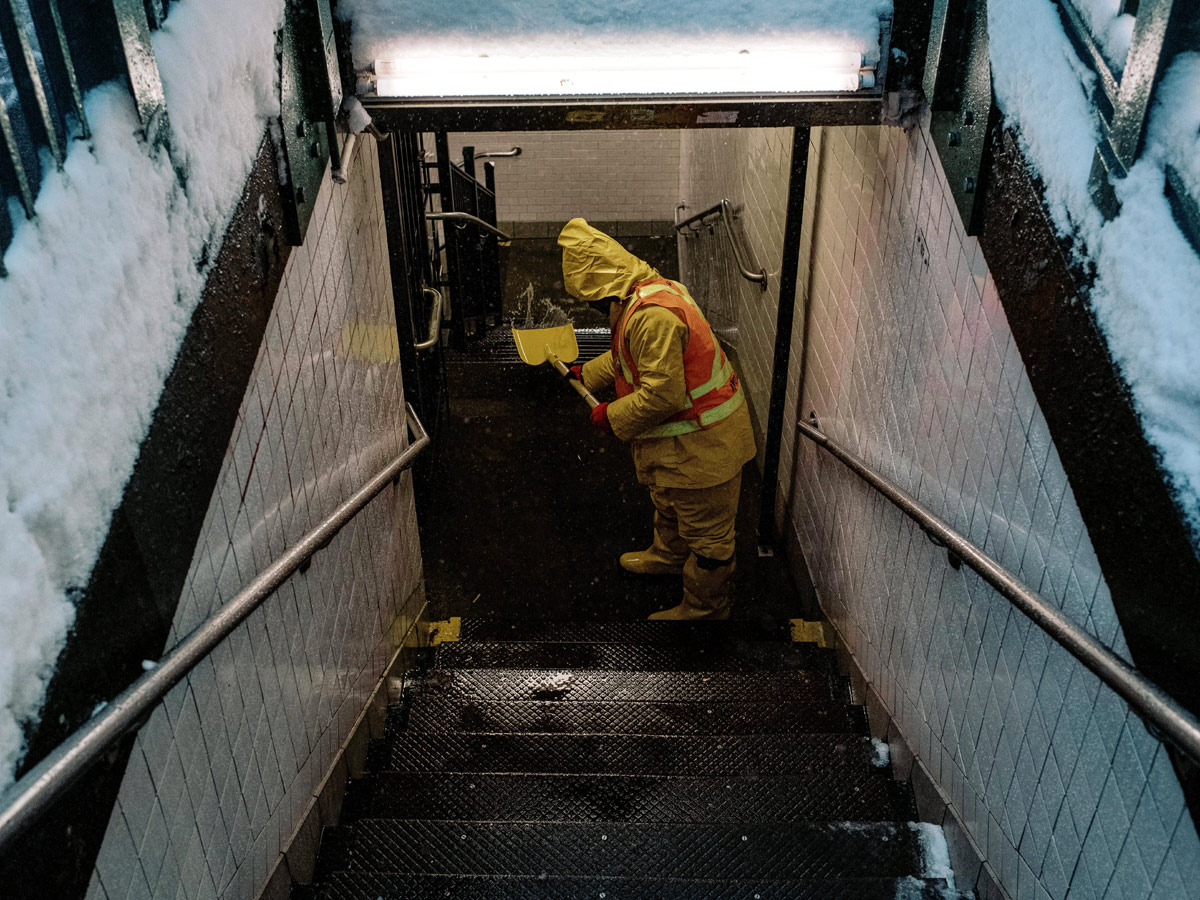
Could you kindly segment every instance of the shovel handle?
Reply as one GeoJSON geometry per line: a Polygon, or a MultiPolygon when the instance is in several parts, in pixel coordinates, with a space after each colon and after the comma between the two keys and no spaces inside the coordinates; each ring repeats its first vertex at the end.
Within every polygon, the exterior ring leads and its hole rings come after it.
{"type": "Polygon", "coordinates": [[[552,352],[547,349],[547,358],[558,373],[568,380],[571,385],[587,403],[591,409],[599,405],[599,401],[587,389],[579,380],[570,377],[570,373],[568,367],[552,352]]]}

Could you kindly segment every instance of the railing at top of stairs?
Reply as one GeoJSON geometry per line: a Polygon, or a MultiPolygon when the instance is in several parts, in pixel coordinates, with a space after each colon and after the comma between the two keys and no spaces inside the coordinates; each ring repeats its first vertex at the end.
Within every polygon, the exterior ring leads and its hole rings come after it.
{"type": "Polygon", "coordinates": [[[142,727],[154,706],[294,573],[300,570],[353,518],[388,485],[396,482],[403,470],[409,468],[431,440],[410,404],[407,408],[407,422],[413,438],[410,445],[253,580],[246,588],[180,641],[148,671],[0,796],[0,850],[51,808],[52,803],[122,738],[142,727]]]}
{"type": "Polygon", "coordinates": [[[819,430],[819,424],[813,415],[811,422],[798,422],[798,432],[822,447],[906,514],[939,546],[945,547],[953,565],[958,561],[967,565],[1127,702],[1152,731],[1195,762],[1200,762],[1200,721],[1161,689],[1116,654],[1058,611],[1054,606],[1026,586],[1014,575],[952,528],[900,487],[873,469],[868,464],[819,430]]]}

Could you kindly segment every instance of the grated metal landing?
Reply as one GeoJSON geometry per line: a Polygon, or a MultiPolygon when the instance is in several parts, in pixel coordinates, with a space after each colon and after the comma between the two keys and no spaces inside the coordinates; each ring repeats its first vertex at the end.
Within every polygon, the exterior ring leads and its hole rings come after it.
{"type": "MultiPolygon", "coordinates": [[[[518,354],[512,334],[513,322],[490,329],[473,343],[468,351],[453,351],[452,358],[454,362],[472,364],[494,363],[525,365],[518,354]]],[[[579,352],[578,362],[585,362],[598,356],[610,349],[610,330],[606,327],[574,327],[579,352]]],[[[520,321],[515,323],[516,327],[522,328],[538,326],[520,321]]]]}
{"type": "Polygon", "coordinates": [[[463,619],[459,635],[463,642],[482,643],[498,641],[510,642],[648,644],[661,648],[681,647],[686,649],[728,645],[748,641],[772,641],[785,642],[789,640],[789,625],[785,622],[746,620],[733,620],[722,622],[669,623],[645,620],[634,622],[573,622],[493,619],[463,619]]]}
{"type": "Polygon", "coordinates": [[[314,885],[298,888],[293,900],[417,900],[431,898],[559,900],[590,897],[674,900],[965,900],[925,858],[910,788],[892,778],[890,768],[874,766],[864,711],[851,703],[848,685],[829,650],[790,643],[785,623],[717,625],[518,623],[463,620],[460,640],[430,652],[431,669],[406,677],[403,701],[390,710],[385,735],[370,747],[367,776],[349,784],[339,827],[324,830],[314,885]]]}

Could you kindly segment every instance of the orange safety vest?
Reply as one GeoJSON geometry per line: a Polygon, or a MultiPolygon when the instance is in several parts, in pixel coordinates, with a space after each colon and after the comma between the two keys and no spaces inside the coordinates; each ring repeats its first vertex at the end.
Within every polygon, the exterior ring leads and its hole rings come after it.
{"type": "Polygon", "coordinates": [[[638,439],[669,437],[690,433],[709,427],[731,415],[745,401],[737,375],[694,300],[683,286],[667,279],[657,279],[637,284],[612,337],[612,352],[616,393],[619,398],[631,394],[640,383],[638,370],[625,345],[624,335],[626,321],[634,311],[648,305],[661,306],[676,314],[688,327],[689,337],[684,353],[684,378],[690,405],[658,425],[638,435],[638,439]]]}

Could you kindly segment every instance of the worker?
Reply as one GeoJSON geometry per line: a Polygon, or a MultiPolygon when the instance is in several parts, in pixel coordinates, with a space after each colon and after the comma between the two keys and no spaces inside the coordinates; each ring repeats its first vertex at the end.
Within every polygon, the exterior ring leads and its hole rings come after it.
{"type": "Polygon", "coordinates": [[[669,279],[582,218],[573,218],[563,227],[557,242],[562,247],[564,283],[568,293],[608,315],[612,348],[596,359],[569,371],[593,393],[614,385],[617,400],[601,403],[590,412],[592,425],[631,443],[637,478],[649,488],[655,509],[653,542],[646,550],[621,554],[620,566],[633,574],[682,574],[684,594],[680,605],[650,615],[651,620],[728,619],[735,562],[735,522],[743,465],[756,455],[753,433],[743,390],[738,377],[686,287],[669,279]]]}

